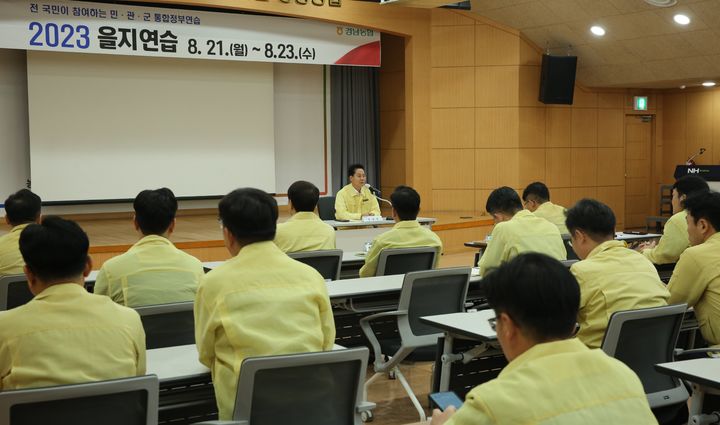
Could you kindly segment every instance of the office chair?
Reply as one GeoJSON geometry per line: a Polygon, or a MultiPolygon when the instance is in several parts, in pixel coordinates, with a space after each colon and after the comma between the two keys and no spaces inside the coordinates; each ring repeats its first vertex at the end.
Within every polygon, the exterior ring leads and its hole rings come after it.
{"type": "Polygon", "coordinates": [[[180,303],[174,303],[140,307],[135,308],[140,316],[146,336],[146,348],[150,349],[184,345],[195,344],[193,306],[193,302],[184,302],[180,303]]]}
{"type": "Polygon", "coordinates": [[[23,274],[0,276],[0,311],[9,310],[27,303],[34,298],[34,296],[28,286],[27,277],[23,274]]]}
{"type": "Polygon", "coordinates": [[[689,397],[687,389],[680,380],[655,371],[654,365],[673,361],[674,351],[684,316],[687,309],[687,304],[673,305],[635,310],[619,311],[612,314],[602,343],[601,348],[605,353],[620,360],[637,374],[643,385],[651,408],[660,422],[666,415],[675,415],[676,407],[681,407],[689,397]]]}
{"type": "Polygon", "coordinates": [[[265,357],[248,358],[243,361],[238,382],[237,394],[232,421],[208,421],[197,424],[248,425],[360,425],[363,416],[375,407],[374,403],[363,402],[361,389],[367,366],[368,351],[366,347],[330,351],[265,357]]]}
{"type": "Polygon", "coordinates": [[[571,235],[569,234],[562,234],[561,236],[563,240],[563,243],[565,247],[567,256],[567,260],[579,260],[579,258],[575,252],[572,246],[571,239],[571,235]]]}
{"type": "Polygon", "coordinates": [[[320,197],[317,204],[318,214],[321,220],[335,220],[335,204],[336,196],[326,196],[324,197],[320,197]]]}
{"type": "Polygon", "coordinates": [[[425,421],[426,417],[423,409],[399,368],[399,364],[420,348],[426,348],[425,353],[416,353],[414,360],[435,360],[437,341],[443,334],[439,329],[420,323],[420,317],[461,312],[465,311],[464,306],[471,272],[471,268],[449,268],[445,269],[420,271],[407,273],[404,278],[397,310],[373,314],[362,318],[359,323],[373,350],[375,360],[373,365],[375,373],[365,384],[362,398],[367,401],[367,387],[384,374],[392,371],[401,383],[419,414],[421,421],[425,421]],[[379,339],[372,329],[371,322],[378,319],[384,319],[394,317],[397,322],[398,334],[388,338],[383,335],[379,339]],[[385,362],[385,355],[391,355],[385,362]]]}
{"type": "Polygon", "coordinates": [[[337,249],[333,250],[327,250],[309,251],[289,253],[288,255],[292,258],[310,266],[317,270],[326,280],[339,280],[343,254],[342,250],[337,249]]]}
{"type": "Polygon", "coordinates": [[[0,392],[0,423],[7,425],[33,425],[42,424],[65,425],[156,425],[158,421],[158,408],[159,386],[158,379],[154,374],[145,376],[69,385],[6,391],[0,392]]]}
{"type": "Polygon", "coordinates": [[[410,272],[417,271],[430,270],[434,268],[439,247],[415,247],[413,248],[399,248],[385,249],[380,252],[378,259],[378,264],[376,272],[376,276],[403,274],[410,272]]]}

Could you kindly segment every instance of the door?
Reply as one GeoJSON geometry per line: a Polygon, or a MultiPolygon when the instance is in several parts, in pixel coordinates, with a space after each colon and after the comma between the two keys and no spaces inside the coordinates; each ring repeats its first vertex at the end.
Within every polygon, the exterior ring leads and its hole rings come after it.
{"type": "Polygon", "coordinates": [[[651,175],[652,165],[652,142],[654,135],[654,121],[652,115],[627,115],[625,119],[625,218],[624,225],[625,229],[636,228],[644,228],[647,216],[652,215],[651,175]]]}

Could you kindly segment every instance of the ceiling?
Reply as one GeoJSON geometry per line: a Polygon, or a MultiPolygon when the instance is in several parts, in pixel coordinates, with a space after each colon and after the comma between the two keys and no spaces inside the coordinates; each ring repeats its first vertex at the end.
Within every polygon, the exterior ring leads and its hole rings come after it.
{"type": "Polygon", "coordinates": [[[577,81],[585,87],[622,87],[665,88],[698,85],[701,81],[720,79],[720,0],[678,0],[677,5],[665,8],[649,5],[643,0],[472,0],[472,12],[517,29],[543,49],[550,47],[552,54],[566,54],[569,46],[578,59],[577,81]],[[691,23],[683,27],[672,21],[675,13],[683,13],[691,18],[691,23]],[[602,25],[606,31],[605,37],[595,37],[588,29],[593,25],[602,25]]]}

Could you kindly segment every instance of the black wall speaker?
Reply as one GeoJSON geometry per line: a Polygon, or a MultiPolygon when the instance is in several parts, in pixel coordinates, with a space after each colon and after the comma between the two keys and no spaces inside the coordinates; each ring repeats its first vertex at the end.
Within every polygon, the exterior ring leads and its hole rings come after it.
{"type": "Polygon", "coordinates": [[[573,99],[577,60],[577,56],[559,56],[543,55],[539,97],[539,101],[546,104],[573,104],[573,99]]]}

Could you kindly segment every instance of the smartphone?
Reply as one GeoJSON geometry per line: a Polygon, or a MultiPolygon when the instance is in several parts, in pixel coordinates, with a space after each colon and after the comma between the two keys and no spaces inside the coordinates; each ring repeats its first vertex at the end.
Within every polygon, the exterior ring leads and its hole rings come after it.
{"type": "Polygon", "coordinates": [[[463,405],[462,400],[452,391],[445,392],[432,393],[429,396],[432,402],[442,411],[446,410],[450,406],[454,406],[457,410],[463,405]]]}

